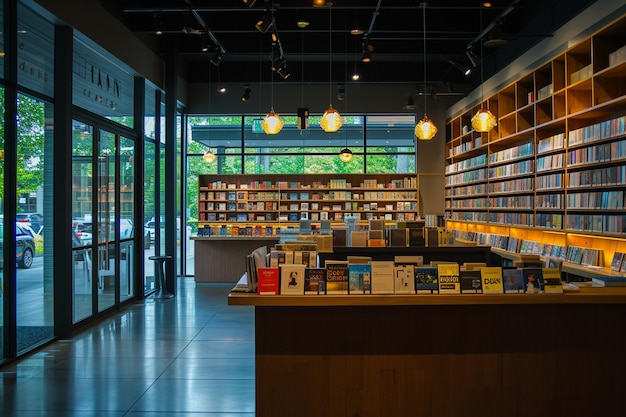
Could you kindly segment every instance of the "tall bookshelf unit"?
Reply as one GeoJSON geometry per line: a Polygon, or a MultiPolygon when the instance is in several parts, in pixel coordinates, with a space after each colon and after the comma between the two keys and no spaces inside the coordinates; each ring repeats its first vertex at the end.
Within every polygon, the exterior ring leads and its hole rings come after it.
{"type": "Polygon", "coordinates": [[[418,216],[417,176],[408,174],[390,174],[370,175],[366,174],[334,175],[267,175],[199,175],[198,212],[199,229],[211,228],[211,235],[275,235],[280,227],[298,227],[300,220],[306,219],[317,225],[323,220],[328,220],[333,224],[344,224],[346,219],[351,218],[363,223],[370,219],[380,219],[390,222],[415,220],[418,216]]]}
{"type": "Polygon", "coordinates": [[[603,264],[608,266],[615,251],[626,252],[626,217],[624,213],[624,195],[626,191],[626,37],[626,16],[615,21],[484,100],[484,104],[497,117],[497,127],[486,134],[472,130],[470,119],[478,111],[479,105],[451,118],[447,125],[445,206],[447,226],[463,235],[469,233],[497,234],[522,239],[534,239],[540,243],[599,248],[603,253],[603,264]]]}

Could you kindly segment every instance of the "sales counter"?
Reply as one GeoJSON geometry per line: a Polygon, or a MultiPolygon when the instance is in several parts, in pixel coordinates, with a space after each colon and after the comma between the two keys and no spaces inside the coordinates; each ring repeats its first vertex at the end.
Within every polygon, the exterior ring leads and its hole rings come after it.
{"type": "Polygon", "coordinates": [[[277,243],[280,237],[276,236],[194,236],[190,239],[194,241],[194,273],[196,282],[237,282],[246,271],[246,256],[259,247],[264,245],[270,247],[277,243]]]}
{"type": "Polygon", "coordinates": [[[626,288],[583,288],[576,292],[560,294],[444,295],[346,295],[260,296],[253,294],[231,293],[227,299],[230,306],[255,306],[256,356],[256,417],[333,416],[386,417],[407,416],[622,416],[624,412],[621,381],[626,371],[626,288]]]}

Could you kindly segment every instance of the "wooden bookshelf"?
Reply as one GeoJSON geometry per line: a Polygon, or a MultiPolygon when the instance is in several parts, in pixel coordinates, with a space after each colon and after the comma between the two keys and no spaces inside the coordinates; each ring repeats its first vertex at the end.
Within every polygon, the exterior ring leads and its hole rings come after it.
{"type": "Polygon", "coordinates": [[[381,219],[389,222],[417,220],[418,216],[417,176],[413,175],[274,175],[199,175],[199,229],[211,229],[211,235],[227,235],[266,236],[275,235],[279,227],[297,227],[301,219],[308,220],[317,225],[323,220],[343,224],[348,217],[363,222],[372,219],[381,219]]]}
{"type": "Polygon", "coordinates": [[[613,243],[598,243],[605,239],[622,239],[626,237],[626,217],[624,213],[626,186],[626,54],[623,35],[626,31],[626,17],[622,17],[537,68],[528,71],[517,80],[484,100],[483,107],[488,106],[497,119],[498,126],[486,134],[471,130],[470,118],[481,105],[469,109],[449,120],[446,148],[446,177],[445,208],[448,225],[462,234],[475,231],[461,223],[507,226],[507,236],[523,233],[530,229],[562,232],[567,246],[578,235],[590,237],[596,245],[603,246],[604,257],[611,258],[613,243]]]}

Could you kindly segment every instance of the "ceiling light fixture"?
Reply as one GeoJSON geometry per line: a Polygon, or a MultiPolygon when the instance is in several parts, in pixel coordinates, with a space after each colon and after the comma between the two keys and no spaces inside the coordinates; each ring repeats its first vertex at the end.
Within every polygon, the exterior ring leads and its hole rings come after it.
{"type": "Polygon", "coordinates": [[[242,96],[241,99],[242,102],[246,102],[249,101],[251,94],[252,89],[248,86],[250,85],[244,85],[243,88],[244,91],[242,96]]]}
{"type": "Polygon", "coordinates": [[[275,75],[271,74],[271,109],[270,111],[261,122],[261,126],[263,130],[266,134],[271,135],[278,134],[282,129],[284,125],[283,121],[279,115],[275,113],[273,105],[274,95],[274,76],[275,75]]]}
{"type": "MultiPolygon", "coordinates": [[[[426,113],[427,101],[426,94],[423,94],[424,100],[424,116],[415,127],[415,135],[421,140],[431,140],[436,134],[438,130],[434,123],[429,119],[426,113]]],[[[424,91],[426,91],[426,83],[427,81],[426,72],[426,8],[427,4],[424,2],[419,5],[423,8],[423,62],[424,70],[423,68],[424,82],[424,91]]]]}
{"type": "Polygon", "coordinates": [[[256,0],[242,0],[245,5],[249,7],[251,7],[255,4],[256,0]]]}
{"type": "MultiPolygon", "coordinates": [[[[475,131],[480,132],[489,132],[496,126],[497,122],[496,118],[490,111],[488,107],[488,100],[487,103],[487,109],[483,108],[484,100],[483,88],[484,80],[484,63],[481,63],[481,101],[480,108],[471,120],[471,124],[475,131]]],[[[483,29],[482,6],[480,12],[480,27],[482,32],[483,29]]],[[[480,49],[480,58],[483,62],[483,48],[482,39],[480,39],[481,44],[480,49]]]]}
{"type": "Polygon", "coordinates": [[[353,152],[348,148],[345,148],[340,151],[340,155],[339,156],[341,161],[345,163],[349,162],[352,160],[353,156],[353,152]]]}
{"type": "Polygon", "coordinates": [[[443,55],[440,55],[441,58],[452,65],[460,71],[464,76],[468,76],[473,72],[472,68],[464,66],[457,62],[450,59],[449,59],[443,55]]]}
{"type": "Polygon", "coordinates": [[[215,162],[216,158],[216,156],[209,148],[204,154],[202,158],[207,163],[211,163],[215,162]]]}
{"type": "Polygon", "coordinates": [[[224,51],[221,47],[217,47],[216,50],[215,55],[210,61],[215,67],[219,66],[224,55],[224,51]]]}
{"type": "Polygon", "coordinates": [[[320,121],[320,127],[326,132],[330,133],[337,132],[341,127],[343,123],[343,120],[339,112],[332,107],[332,2],[328,2],[327,4],[329,8],[329,99],[331,102],[328,109],[324,113],[320,121]]]}
{"type": "Polygon", "coordinates": [[[266,13],[255,25],[255,27],[258,31],[262,33],[266,33],[273,25],[273,16],[269,14],[266,13]]]}

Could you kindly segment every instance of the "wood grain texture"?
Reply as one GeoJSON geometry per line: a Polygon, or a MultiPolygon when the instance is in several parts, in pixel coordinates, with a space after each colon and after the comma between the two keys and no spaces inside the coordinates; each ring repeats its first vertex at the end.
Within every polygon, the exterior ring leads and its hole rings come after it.
{"type": "Polygon", "coordinates": [[[393,417],[407,416],[538,416],[622,416],[623,412],[619,381],[626,370],[624,355],[626,336],[620,329],[626,318],[624,305],[565,304],[517,305],[453,305],[256,307],[256,379],[258,417],[325,416],[393,417]]]}

